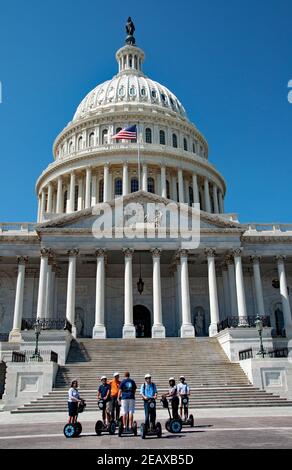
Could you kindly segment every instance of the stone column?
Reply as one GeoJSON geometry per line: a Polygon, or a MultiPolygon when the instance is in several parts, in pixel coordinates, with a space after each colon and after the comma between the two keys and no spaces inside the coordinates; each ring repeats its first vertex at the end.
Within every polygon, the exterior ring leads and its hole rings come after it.
{"type": "Polygon", "coordinates": [[[95,174],[93,175],[92,176],[92,183],[91,200],[91,206],[92,206],[96,205],[97,201],[96,194],[97,196],[97,175],[95,174]]]}
{"type": "Polygon", "coordinates": [[[147,164],[144,163],[142,166],[142,190],[146,192],[148,191],[148,171],[147,164]]]}
{"type": "Polygon", "coordinates": [[[209,182],[207,178],[205,178],[204,181],[204,191],[205,207],[205,211],[209,213],[211,212],[211,206],[209,190],[209,182]]]}
{"type": "Polygon", "coordinates": [[[245,295],[244,282],[242,264],[241,256],[242,252],[241,248],[233,250],[233,252],[235,267],[236,290],[237,296],[238,313],[239,319],[239,326],[246,326],[247,322],[246,319],[247,315],[246,300],[245,295]]]}
{"type": "Polygon", "coordinates": [[[178,172],[178,190],[179,194],[178,195],[178,199],[180,203],[184,203],[184,186],[183,177],[183,173],[182,169],[179,169],[178,172]]]}
{"type": "Polygon", "coordinates": [[[123,172],[122,189],[122,195],[125,196],[129,193],[129,179],[128,168],[128,164],[127,162],[123,164],[123,172]]]}
{"type": "Polygon", "coordinates": [[[282,255],[276,256],[278,272],[280,287],[280,292],[283,311],[284,320],[285,326],[285,330],[287,338],[292,338],[292,325],[291,310],[288,293],[286,276],[284,260],[287,258],[282,255]]]}
{"type": "Polygon", "coordinates": [[[215,213],[219,213],[220,211],[219,212],[218,197],[218,189],[216,185],[214,183],[213,185],[213,193],[214,207],[214,211],[215,213]]]}
{"type": "Polygon", "coordinates": [[[104,339],[106,338],[106,332],[104,315],[105,313],[105,257],[106,251],[102,249],[98,249],[96,252],[97,261],[96,274],[96,293],[95,316],[95,324],[93,330],[93,338],[104,339]]]}
{"type": "Polygon", "coordinates": [[[104,189],[103,198],[103,202],[107,202],[109,199],[109,190],[110,186],[109,173],[109,166],[110,165],[106,164],[104,166],[104,189]]]}
{"type": "Polygon", "coordinates": [[[167,167],[163,166],[161,168],[161,195],[163,198],[167,198],[167,194],[166,179],[166,168],[167,167]]]}
{"type": "Polygon", "coordinates": [[[46,288],[46,296],[45,307],[44,318],[48,320],[51,316],[51,306],[52,286],[52,262],[49,258],[48,263],[47,269],[46,288]]]}
{"type": "Polygon", "coordinates": [[[228,274],[228,268],[226,263],[223,263],[222,266],[222,274],[223,282],[224,296],[225,314],[224,318],[231,315],[231,311],[230,292],[228,274]]]}
{"type": "Polygon", "coordinates": [[[86,169],[86,178],[85,197],[85,208],[89,208],[90,207],[91,199],[91,168],[89,167],[87,168],[86,169]]]}
{"type": "Polygon", "coordinates": [[[165,328],[162,321],[162,310],[161,287],[161,281],[160,260],[161,250],[157,249],[151,250],[152,254],[153,264],[153,314],[154,320],[152,328],[152,338],[165,338],[165,328]]]}
{"type": "Polygon", "coordinates": [[[40,221],[43,221],[44,219],[45,210],[46,198],[46,193],[44,187],[41,192],[41,202],[40,217],[40,221]]]}
{"type": "Polygon", "coordinates": [[[136,333],[135,328],[133,322],[133,297],[132,274],[132,259],[134,251],[133,249],[124,249],[125,263],[124,293],[124,319],[123,334],[123,338],[127,339],[128,338],[136,338],[136,333]]]}
{"type": "Polygon", "coordinates": [[[216,275],[215,262],[215,250],[211,248],[204,250],[207,256],[208,266],[208,274],[209,294],[210,312],[211,322],[209,328],[209,336],[211,337],[215,336],[218,332],[217,325],[219,321],[219,309],[217,287],[216,275]]]}
{"type": "Polygon", "coordinates": [[[52,183],[49,183],[48,186],[48,192],[47,207],[47,211],[48,213],[52,213],[53,194],[53,188],[52,183]]]}
{"type": "Polygon", "coordinates": [[[37,314],[37,319],[43,319],[45,315],[46,301],[46,292],[47,280],[48,262],[48,258],[50,254],[50,250],[45,248],[44,248],[40,250],[41,252],[40,270],[39,283],[38,291],[37,314]]]}
{"type": "Polygon", "coordinates": [[[75,194],[75,173],[73,172],[71,172],[70,177],[70,187],[69,204],[69,208],[68,212],[70,213],[74,212],[75,194]]]}
{"type": "Polygon", "coordinates": [[[177,187],[177,178],[176,176],[172,176],[172,197],[173,201],[177,201],[178,200],[177,187]]]}
{"type": "Polygon", "coordinates": [[[253,269],[255,288],[256,297],[257,309],[257,314],[263,316],[265,315],[264,301],[261,277],[260,268],[260,261],[261,257],[256,255],[250,257],[251,261],[253,264],[253,269]]]}
{"type": "Polygon", "coordinates": [[[238,312],[237,301],[236,292],[235,273],[234,264],[232,256],[228,255],[225,258],[228,270],[229,291],[230,299],[230,305],[231,309],[229,313],[230,316],[238,316],[238,312]]]}
{"type": "Polygon", "coordinates": [[[57,203],[56,210],[57,214],[59,214],[63,213],[63,190],[62,192],[63,188],[62,177],[60,176],[58,177],[57,186],[57,203]]]}
{"type": "Polygon", "coordinates": [[[77,210],[79,211],[83,209],[83,176],[80,176],[78,179],[78,201],[77,210]]]}
{"type": "Polygon", "coordinates": [[[190,204],[189,187],[189,183],[188,179],[185,179],[184,182],[184,187],[185,197],[185,201],[188,205],[190,204]]]}
{"type": "Polygon", "coordinates": [[[224,213],[224,203],[223,196],[221,190],[219,190],[218,195],[219,207],[220,213],[224,213]]]}
{"type": "Polygon", "coordinates": [[[25,267],[28,261],[28,257],[19,256],[17,257],[18,267],[18,271],[16,287],[16,291],[14,309],[13,328],[9,335],[9,342],[20,342],[22,338],[21,337],[21,328],[23,312],[24,285],[25,279],[25,267]]]}
{"type": "Polygon", "coordinates": [[[192,175],[192,179],[193,193],[194,203],[200,203],[199,194],[197,178],[197,175],[195,174],[192,175]]]}
{"type": "Polygon", "coordinates": [[[181,337],[194,337],[195,335],[194,327],[191,322],[191,317],[190,296],[189,285],[188,262],[188,250],[179,250],[180,260],[180,272],[181,286],[182,314],[181,337]]]}
{"type": "Polygon", "coordinates": [[[79,250],[77,249],[68,250],[69,260],[68,270],[67,289],[66,315],[66,318],[72,326],[72,336],[76,338],[77,332],[75,322],[75,295],[76,273],[76,261],[79,250]]]}

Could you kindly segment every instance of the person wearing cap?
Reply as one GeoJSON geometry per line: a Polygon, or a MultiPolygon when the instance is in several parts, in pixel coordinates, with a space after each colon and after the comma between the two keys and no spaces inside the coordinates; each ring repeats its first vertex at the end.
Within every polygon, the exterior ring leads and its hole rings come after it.
{"type": "Polygon", "coordinates": [[[169,400],[171,404],[173,417],[175,419],[179,419],[178,409],[179,407],[179,402],[177,386],[176,386],[174,377],[170,377],[169,380],[169,387],[168,394],[165,395],[169,400]]]}
{"type": "Polygon", "coordinates": [[[105,426],[109,424],[111,420],[110,411],[110,392],[111,388],[109,383],[107,383],[107,377],[102,375],[101,380],[101,384],[98,389],[97,399],[101,399],[104,401],[104,405],[103,409],[102,414],[103,421],[105,426]]]}
{"type": "Polygon", "coordinates": [[[121,383],[119,379],[119,372],[115,372],[113,375],[113,379],[109,382],[110,388],[110,407],[111,419],[114,420],[118,421],[120,413],[120,406],[118,398],[119,392],[119,387],[121,383]]]}
{"type": "MultiPolygon", "coordinates": [[[[180,376],[180,382],[177,386],[177,387],[179,398],[180,404],[179,402],[180,410],[180,414],[182,418],[183,404],[183,400],[184,398],[188,398],[190,394],[190,390],[188,385],[185,380],[185,378],[184,376],[180,376]]],[[[184,419],[187,420],[188,418],[188,408],[186,405],[184,408],[184,419]]]]}
{"type": "MultiPolygon", "coordinates": [[[[151,399],[157,400],[157,389],[156,384],[152,382],[150,374],[146,374],[144,383],[141,385],[140,394],[141,394],[144,401],[145,422],[145,426],[149,429],[149,413],[148,400],[151,399]]],[[[150,425],[151,429],[153,429],[155,425],[156,419],[156,409],[154,409],[153,413],[151,416],[151,421],[150,425]]]]}
{"type": "Polygon", "coordinates": [[[126,429],[127,425],[128,415],[129,417],[129,428],[131,429],[133,425],[133,417],[135,410],[135,395],[137,387],[135,381],[130,378],[130,372],[125,372],[125,378],[121,383],[119,387],[119,393],[118,398],[121,399],[121,411],[123,418],[123,428],[126,429]]]}

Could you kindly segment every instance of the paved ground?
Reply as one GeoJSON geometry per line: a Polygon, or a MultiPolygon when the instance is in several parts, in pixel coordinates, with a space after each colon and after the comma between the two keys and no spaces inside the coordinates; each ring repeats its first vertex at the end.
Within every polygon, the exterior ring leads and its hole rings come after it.
{"type": "MultiPolygon", "coordinates": [[[[98,438],[94,432],[94,426],[97,414],[86,412],[79,417],[83,425],[83,431],[80,437],[75,439],[66,439],[63,435],[63,427],[67,419],[62,413],[48,414],[12,415],[8,413],[0,413],[0,449],[7,449],[49,449],[71,448],[80,449],[154,449],[158,448],[169,449],[216,449],[231,448],[244,449],[248,448],[257,449],[269,448],[292,449],[292,409],[270,408],[268,409],[205,410],[195,411],[196,421],[194,429],[184,428],[181,434],[175,435],[169,434],[163,426],[163,435],[161,439],[151,438],[143,440],[139,437],[123,437],[104,435],[98,438]]],[[[165,411],[158,411],[159,419],[164,425],[165,417],[165,411]]],[[[136,417],[139,423],[142,419],[142,415],[140,411],[136,417]]]]}

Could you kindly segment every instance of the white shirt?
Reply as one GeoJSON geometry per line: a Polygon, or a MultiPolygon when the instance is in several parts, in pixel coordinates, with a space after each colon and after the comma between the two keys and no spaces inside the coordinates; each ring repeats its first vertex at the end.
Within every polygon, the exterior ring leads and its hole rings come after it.
{"type": "Polygon", "coordinates": [[[76,402],[76,400],[72,399],[72,397],[77,399],[78,401],[80,398],[80,396],[78,390],[73,388],[73,387],[69,389],[68,394],[68,402],[76,402]]]}
{"type": "Polygon", "coordinates": [[[189,394],[190,389],[189,388],[188,384],[186,382],[184,383],[180,383],[182,382],[178,383],[177,388],[179,394],[181,395],[185,395],[189,394]]]}

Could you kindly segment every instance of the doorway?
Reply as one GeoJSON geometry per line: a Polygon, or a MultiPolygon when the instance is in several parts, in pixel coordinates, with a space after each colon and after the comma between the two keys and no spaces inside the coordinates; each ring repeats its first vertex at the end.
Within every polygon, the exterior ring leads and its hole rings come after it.
{"type": "Polygon", "coordinates": [[[136,331],[136,336],[137,338],[141,338],[145,337],[147,338],[151,337],[151,314],[148,308],[142,305],[135,305],[133,311],[133,320],[136,331]]]}

